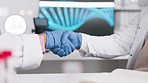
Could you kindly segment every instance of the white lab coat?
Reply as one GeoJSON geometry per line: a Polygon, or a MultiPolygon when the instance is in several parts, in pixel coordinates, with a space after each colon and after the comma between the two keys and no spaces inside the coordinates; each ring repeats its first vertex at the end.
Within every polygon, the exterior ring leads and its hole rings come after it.
{"type": "MultiPolygon", "coordinates": [[[[95,57],[106,58],[108,59],[120,56],[123,56],[129,54],[136,56],[138,55],[141,49],[144,39],[146,32],[147,34],[148,28],[148,7],[144,9],[143,9],[127,26],[123,27],[124,29],[112,35],[108,36],[100,37],[87,35],[82,33],[82,45],[79,51],[82,56],[91,57],[95,57]]],[[[133,58],[128,61],[133,64],[134,63],[132,60],[133,58]]],[[[134,60],[135,62],[136,58],[134,58],[134,60]]]]}
{"type": "Polygon", "coordinates": [[[43,57],[43,56],[40,43],[39,38],[39,36],[34,34],[32,34],[26,35],[28,34],[22,35],[14,35],[6,33],[5,33],[1,35],[0,36],[0,51],[9,50],[10,50],[12,51],[12,55],[13,65],[14,63],[13,67],[15,68],[26,69],[30,69],[37,68],[40,64],[43,57]]]}

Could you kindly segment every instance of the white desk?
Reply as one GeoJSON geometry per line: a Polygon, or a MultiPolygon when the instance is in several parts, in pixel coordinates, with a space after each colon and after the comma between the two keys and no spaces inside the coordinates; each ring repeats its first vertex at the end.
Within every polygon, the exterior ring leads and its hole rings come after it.
{"type": "Polygon", "coordinates": [[[33,74],[29,75],[29,74],[20,75],[16,76],[14,81],[16,81],[13,83],[147,83],[148,81],[147,76],[148,78],[148,72],[146,73],[134,71],[126,70],[122,70],[118,69],[120,70],[116,70],[111,73],[87,73],[83,74],[85,73],[73,74],[33,74]],[[90,81],[88,82],[81,82],[83,81],[90,81]]]}

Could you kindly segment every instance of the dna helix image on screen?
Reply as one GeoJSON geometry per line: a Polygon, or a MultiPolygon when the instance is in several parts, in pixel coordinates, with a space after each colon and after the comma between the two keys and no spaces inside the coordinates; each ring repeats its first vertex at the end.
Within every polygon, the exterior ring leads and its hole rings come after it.
{"type": "Polygon", "coordinates": [[[93,19],[97,19],[96,18],[105,20],[109,25],[109,26],[113,27],[114,25],[114,8],[81,8],[65,7],[40,7],[40,11],[39,18],[46,18],[48,21],[48,28],[52,30],[70,30],[74,31],[78,29],[88,21],[93,19]]]}

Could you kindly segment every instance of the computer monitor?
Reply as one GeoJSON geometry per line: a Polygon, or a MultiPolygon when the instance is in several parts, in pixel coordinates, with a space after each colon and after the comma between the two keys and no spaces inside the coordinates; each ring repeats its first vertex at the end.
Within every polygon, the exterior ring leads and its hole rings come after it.
{"type": "MultiPolygon", "coordinates": [[[[71,30],[76,32],[80,32],[96,36],[101,36],[113,34],[114,26],[114,0],[45,0],[43,1],[44,0],[40,1],[40,8],[39,19],[46,19],[48,25],[46,30],[48,29],[49,31],[56,30],[71,30]]],[[[43,29],[42,31],[44,31],[43,29]]]]}

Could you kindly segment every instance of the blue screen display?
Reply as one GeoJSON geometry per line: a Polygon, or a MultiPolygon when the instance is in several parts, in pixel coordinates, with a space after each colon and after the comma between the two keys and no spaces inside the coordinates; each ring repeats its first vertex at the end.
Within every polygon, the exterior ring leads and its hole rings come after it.
{"type": "MultiPolygon", "coordinates": [[[[65,7],[61,5],[62,6],[53,6],[49,4],[44,5],[40,5],[40,11],[39,18],[43,19],[47,19],[48,21],[48,29],[53,30],[70,30],[78,32],[82,32],[87,33],[91,35],[100,35],[100,36],[104,35],[108,35],[113,33],[114,25],[114,7],[110,6],[105,7],[99,6],[94,7],[92,4],[89,4],[90,3],[89,1],[88,5],[91,5],[91,6],[86,7],[86,4],[84,8],[80,3],[76,4],[76,5],[80,5],[80,7],[73,7],[74,4],[73,3],[72,7],[66,6],[65,7]]],[[[49,2],[47,1],[46,1],[47,3],[49,2]]],[[[81,3],[83,3],[82,1],[81,3]]]]}

